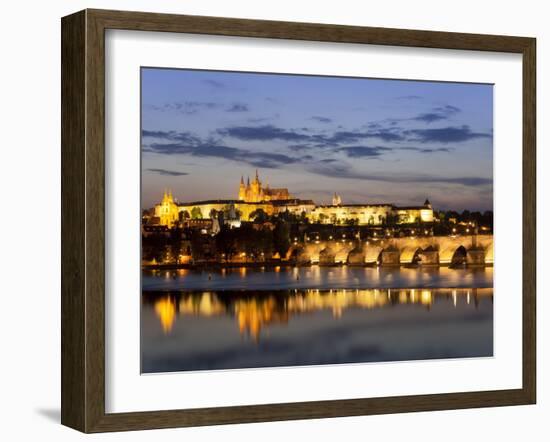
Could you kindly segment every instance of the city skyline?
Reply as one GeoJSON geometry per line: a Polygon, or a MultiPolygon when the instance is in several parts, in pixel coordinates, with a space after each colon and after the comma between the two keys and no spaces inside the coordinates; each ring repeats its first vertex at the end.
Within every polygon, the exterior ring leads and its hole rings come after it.
{"type": "Polygon", "coordinates": [[[164,189],[169,188],[180,201],[236,199],[241,176],[253,178],[256,168],[271,187],[287,187],[291,194],[302,199],[311,199],[320,204],[330,204],[334,193],[340,195],[344,203],[391,203],[401,205],[419,205],[428,197],[436,209],[493,210],[492,85],[396,80],[142,68],[142,206],[149,209],[161,199],[164,189]]]}

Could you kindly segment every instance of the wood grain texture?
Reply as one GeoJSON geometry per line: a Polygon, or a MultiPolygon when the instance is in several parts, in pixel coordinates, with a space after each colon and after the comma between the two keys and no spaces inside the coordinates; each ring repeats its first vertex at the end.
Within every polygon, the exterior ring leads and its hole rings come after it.
{"type": "Polygon", "coordinates": [[[535,79],[535,40],[531,38],[298,23],[114,11],[86,10],[62,19],[62,302],[62,423],[85,432],[114,431],[314,418],[527,404],[535,403],[536,394],[535,314],[536,268],[536,234],[535,79]],[[105,60],[104,35],[106,29],[118,29],[334,42],[521,53],[523,57],[523,375],[523,388],[508,390],[294,403],[110,414],[105,413],[105,162],[105,60]]]}
{"type": "Polygon", "coordinates": [[[530,399],[531,403],[536,403],[536,246],[536,109],[536,39],[531,39],[524,49],[523,54],[523,204],[523,388],[530,399]]]}
{"type": "Polygon", "coordinates": [[[61,423],[81,430],[85,428],[85,360],[86,356],[85,337],[85,247],[85,195],[84,191],[85,161],[85,132],[86,128],[85,115],[85,58],[82,50],[85,39],[85,12],[80,12],[63,19],[62,34],[62,124],[61,133],[62,147],[61,168],[62,172],[61,181],[62,198],[61,203],[62,262],[61,269],[62,284],[61,311],[62,326],[61,335],[61,355],[62,394],[61,423]]]}

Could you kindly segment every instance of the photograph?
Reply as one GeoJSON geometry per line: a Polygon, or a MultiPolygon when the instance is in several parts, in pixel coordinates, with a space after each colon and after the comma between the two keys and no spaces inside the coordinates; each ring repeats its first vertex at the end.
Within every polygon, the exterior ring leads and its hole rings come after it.
{"type": "Polygon", "coordinates": [[[469,83],[141,67],[141,373],[388,362],[436,359],[493,357],[493,84],[469,83]]]}

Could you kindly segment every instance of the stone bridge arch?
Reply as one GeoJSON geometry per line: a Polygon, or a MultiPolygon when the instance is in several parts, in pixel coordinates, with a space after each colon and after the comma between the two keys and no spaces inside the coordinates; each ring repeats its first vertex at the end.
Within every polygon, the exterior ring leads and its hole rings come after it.
{"type": "Polygon", "coordinates": [[[457,250],[462,249],[466,250],[466,248],[463,244],[457,243],[452,243],[450,244],[442,245],[439,251],[439,260],[441,264],[449,265],[452,264],[453,257],[454,257],[457,250]]]}
{"type": "Polygon", "coordinates": [[[468,252],[467,248],[463,245],[459,245],[455,250],[451,258],[450,266],[451,265],[465,265],[467,262],[468,256],[468,252]]]}
{"type": "Polygon", "coordinates": [[[305,248],[301,245],[291,245],[291,247],[289,248],[285,257],[288,260],[296,260],[303,253],[304,249],[305,248]]]}
{"type": "Polygon", "coordinates": [[[359,244],[351,250],[348,254],[348,264],[355,265],[364,265],[366,262],[366,246],[364,245],[359,244]]]}
{"type": "Polygon", "coordinates": [[[422,247],[416,246],[408,246],[401,249],[400,254],[400,264],[412,264],[420,260],[421,260],[421,255],[423,251],[422,247]]]}
{"type": "Polygon", "coordinates": [[[299,264],[316,263],[323,261],[330,264],[337,263],[346,263],[358,265],[371,265],[378,264],[387,265],[412,264],[419,259],[422,265],[451,265],[458,249],[462,255],[465,248],[467,257],[466,264],[471,265],[480,265],[493,264],[494,256],[492,235],[469,236],[457,236],[393,238],[387,241],[370,241],[366,243],[361,243],[357,241],[316,241],[291,245],[287,254],[286,258],[294,261],[299,264]]]}
{"type": "Polygon", "coordinates": [[[318,260],[320,265],[331,265],[335,263],[335,254],[333,250],[329,247],[325,248],[319,252],[319,260],[318,260]]]}
{"type": "Polygon", "coordinates": [[[383,251],[384,250],[382,246],[378,245],[370,245],[366,247],[365,254],[364,263],[369,264],[376,264],[380,261],[381,255],[383,251]]]}
{"type": "Polygon", "coordinates": [[[319,263],[322,264],[349,263],[349,257],[351,252],[357,249],[357,244],[352,241],[348,242],[330,241],[323,244],[326,246],[319,251],[319,263]]]}

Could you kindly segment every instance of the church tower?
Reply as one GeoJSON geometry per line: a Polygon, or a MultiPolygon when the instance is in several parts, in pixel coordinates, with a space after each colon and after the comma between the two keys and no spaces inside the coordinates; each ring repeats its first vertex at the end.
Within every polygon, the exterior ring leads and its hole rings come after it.
{"type": "Polygon", "coordinates": [[[332,205],[337,206],[341,205],[342,203],[341,197],[335,193],[332,199],[332,205]]]}
{"type": "Polygon", "coordinates": [[[155,206],[155,216],[159,218],[159,223],[166,226],[171,227],[173,223],[178,220],[178,207],[174,200],[173,195],[171,190],[166,190],[165,188],[163,195],[161,203],[155,206]]]}
{"type": "Polygon", "coordinates": [[[265,187],[260,180],[257,168],[252,183],[248,176],[245,185],[243,175],[241,177],[238,194],[238,200],[251,203],[256,203],[267,202],[275,200],[289,200],[292,198],[287,188],[270,188],[270,187],[266,180],[265,187]]]}
{"type": "Polygon", "coordinates": [[[242,201],[246,200],[246,189],[243,176],[241,176],[240,184],[239,186],[238,199],[242,201]]]}
{"type": "Polygon", "coordinates": [[[256,174],[254,180],[251,185],[251,189],[250,190],[251,194],[250,196],[251,202],[260,202],[262,199],[262,191],[261,182],[259,179],[258,171],[256,168],[256,174]]]}

